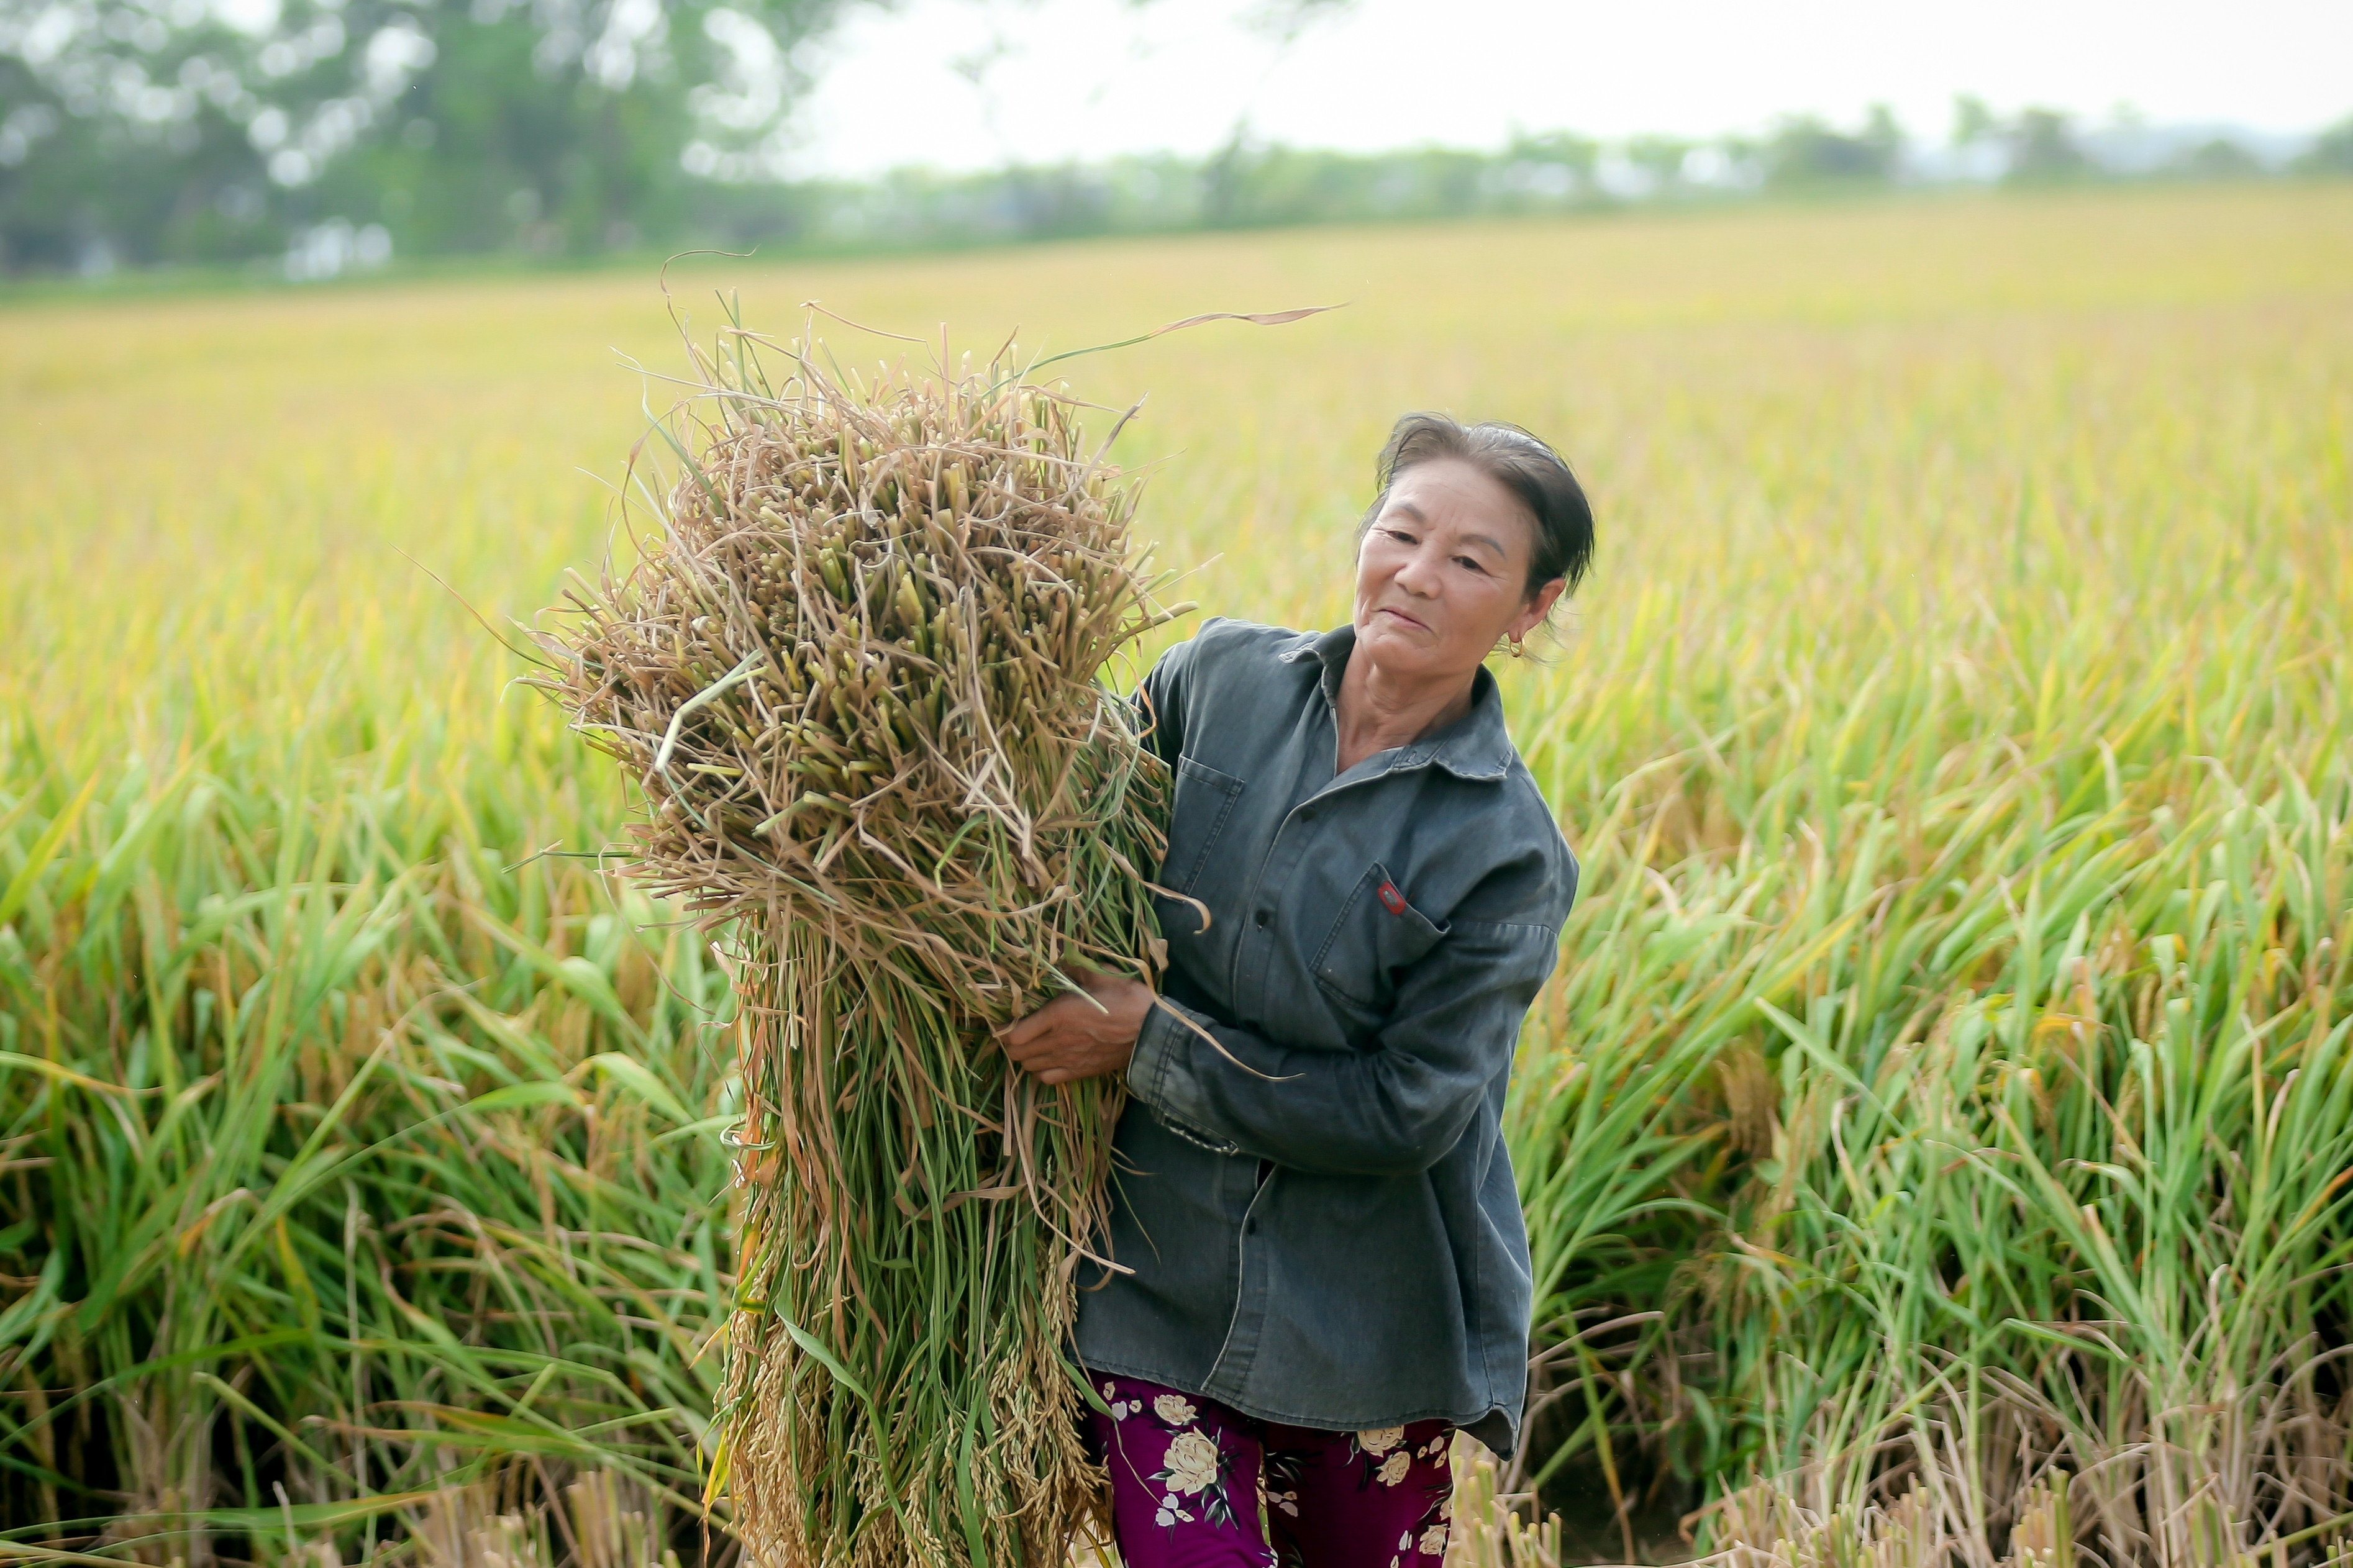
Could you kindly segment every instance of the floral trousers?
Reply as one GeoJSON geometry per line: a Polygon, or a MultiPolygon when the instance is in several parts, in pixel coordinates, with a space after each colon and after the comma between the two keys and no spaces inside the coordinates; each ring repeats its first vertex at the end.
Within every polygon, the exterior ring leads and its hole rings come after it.
{"type": "Polygon", "coordinates": [[[1349,1434],[1258,1422],[1214,1402],[1141,1380],[1099,1376],[1097,1387],[1111,1413],[1092,1415],[1092,1433],[1110,1473],[1116,1543],[1125,1568],[1437,1568],[1444,1555],[1451,1516],[1451,1424],[1435,1419],[1349,1434]]]}

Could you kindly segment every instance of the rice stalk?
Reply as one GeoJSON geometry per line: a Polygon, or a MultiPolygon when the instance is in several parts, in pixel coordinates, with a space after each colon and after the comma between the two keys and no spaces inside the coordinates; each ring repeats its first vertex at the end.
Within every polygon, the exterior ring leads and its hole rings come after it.
{"type": "Polygon", "coordinates": [[[1162,850],[1167,783],[1129,707],[1096,679],[1121,646],[1166,619],[1127,542],[1136,487],[1086,449],[1071,403],[992,363],[985,374],[848,378],[819,364],[814,338],[781,346],[733,327],[694,361],[698,390],[666,437],[684,466],[659,505],[661,531],[629,571],[573,596],[577,616],[545,640],[562,672],[543,684],[644,790],[635,870],[649,888],[741,932],[744,1087],[739,1282],[713,1475],[754,1552],[789,1565],[1053,1562],[1094,1513],[1100,1480],[1076,1435],[1083,1387],[1063,1358],[1077,1264],[1102,1221],[1110,1135],[1124,1093],[1115,1079],[1044,1089],[1008,1063],[990,1032],[1067,991],[1076,966],[1155,978],[1161,958],[1146,880],[1162,850]],[[782,350],[790,374],[772,384],[760,356],[782,350]]]}
{"type": "Polygon", "coordinates": [[[350,1563],[398,1542],[417,1496],[496,1475],[521,1509],[592,1469],[626,1480],[663,1529],[727,1547],[725,1519],[701,1520],[697,1440],[717,1390],[716,1368],[696,1357],[730,1296],[716,1130],[723,1086],[702,1030],[729,999],[724,978],[689,933],[657,930],[659,908],[566,858],[509,866],[528,832],[497,805],[503,788],[554,801],[578,757],[549,723],[483,767],[495,738],[457,725],[356,763],[316,731],[220,734],[123,765],[109,787],[88,793],[79,770],[41,773],[39,737],[0,732],[0,861],[37,876],[0,949],[0,1211],[11,1296],[0,1332],[0,1544],[87,1550],[105,1540],[131,1562],[268,1561],[293,1537],[350,1563]]]}

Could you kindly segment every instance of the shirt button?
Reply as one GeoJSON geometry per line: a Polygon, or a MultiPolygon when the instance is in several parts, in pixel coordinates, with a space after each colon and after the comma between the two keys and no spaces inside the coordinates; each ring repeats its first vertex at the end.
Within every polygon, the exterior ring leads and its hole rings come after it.
{"type": "Polygon", "coordinates": [[[1265,928],[1270,924],[1272,911],[1262,909],[1256,912],[1254,919],[1257,926],[1261,929],[1265,928]]]}

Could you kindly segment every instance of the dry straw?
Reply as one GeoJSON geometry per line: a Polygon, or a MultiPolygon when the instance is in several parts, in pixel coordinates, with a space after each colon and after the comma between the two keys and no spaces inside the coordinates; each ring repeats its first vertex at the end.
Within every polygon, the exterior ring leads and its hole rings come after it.
{"type": "Polygon", "coordinates": [[[1077,966],[1155,979],[1160,960],[1147,879],[1159,859],[1169,785],[1135,712],[1098,678],[1118,648],[1170,616],[1128,538],[1136,487],[1088,446],[1069,397],[994,363],[982,374],[840,373],[811,333],[782,344],[746,332],[732,314],[663,436],[681,466],[666,496],[640,485],[661,522],[631,569],[572,595],[572,613],[544,639],[561,672],[543,682],[644,788],[637,874],[738,932],[745,959],[739,1288],[714,1474],[755,1557],[780,1564],[1052,1563],[1095,1515],[1100,1480],[1076,1437],[1086,1389],[1065,1356],[1076,1267],[1100,1224],[1117,1080],[1045,1087],[1009,1065],[989,1032],[1073,987],[1077,966]]]}

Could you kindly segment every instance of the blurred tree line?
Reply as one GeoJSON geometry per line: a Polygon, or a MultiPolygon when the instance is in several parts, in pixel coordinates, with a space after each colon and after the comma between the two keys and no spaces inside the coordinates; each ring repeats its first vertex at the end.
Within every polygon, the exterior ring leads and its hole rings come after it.
{"type": "Polygon", "coordinates": [[[2032,108],[2004,117],[1965,97],[1947,138],[1923,143],[1882,106],[1845,128],[1812,116],[1788,116],[1764,135],[1704,141],[1655,135],[1607,142],[1567,132],[1520,136],[1493,153],[1426,147],[1364,155],[1251,143],[1242,135],[1208,158],[1142,157],[958,175],[904,170],[873,182],[803,185],[773,191],[761,212],[738,211],[736,240],[779,233],[808,245],[919,247],[1025,238],[1350,221],[1419,220],[1599,209],[1633,204],[1862,195],[1933,184],[1992,183],[2026,186],[2122,179],[2211,179],[2353,173],[2353,119],[2325,133],[2290,162],[2270,161],[2227,137],[2086,130],[2058,110],[2032,108]]]}
{"type": "MultiPolygon", "coordinates": [[[[2031,108],[2007,117],[1964,98],[1947,137],[1915,141],[1883,107],[1850,127],[1793,116],[1762,135],[1701,142],[1654,135],[1608,144],[1566,132],[1525,136],[1493,153],[1431,149],[1355,155],[1258,144],[1240,124],[1227,146],[1206,158],[1145,157],[952,176],[911,170],[866,183],[776,181],[766,150],[806,82],[804,46],[859,0],[0,0],[0,270],[109,270],[117,266],[264,260],[295,277],[322,276],[403,256],[506,251],[564,257],[711,242],[864,248],[1187,228],[1554,211],[1630,203],[1866,191],[1955,179],[2043,183],[2129,176],[2228,177],[2276,172],[2249,149],[2220,137],[2133,164],[2057,111],[2031,108]]],[[[1263,0],[1260,26],[1282,47],[1350,0],[1263,0]]],[[[2353,119],[2314,142],[2298,168],[2353,174],[2353,119]]]]}

